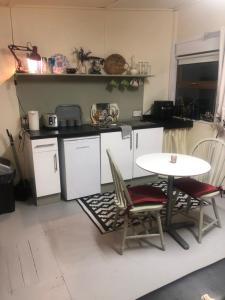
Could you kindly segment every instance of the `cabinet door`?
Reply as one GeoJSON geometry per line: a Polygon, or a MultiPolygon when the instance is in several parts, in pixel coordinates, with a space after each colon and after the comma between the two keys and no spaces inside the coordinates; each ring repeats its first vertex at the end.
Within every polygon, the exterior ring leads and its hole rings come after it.
{"type": "Polygon", "coordinates": [[[61,192],[60,183],[58,154],[58,150],[53,150],[47,151],[47,149],[44,150],[46,151],[34,151],[33,154],[34,173],[36,190],[36,196],[39,197],[45,196],[53,194],[60,193],[61,192]]]}
{"type": "MultiPolygon", "coordinates": [[[[66,200],[76,199],[77,198],[95,194],[100,193],[101,189],[100,184],[100,152],[99,137],[85,137],[87,138],[68,139],[64,140],[65,178],[66,189],[63,193],[66,200]]],[[[62,181],[63,184],[63,178],[62,181]]]]}
{"type": "Polygon", "coordinates": [[[102,133],[101,136],[101,184],[109,183],[113,181],[112,178],[109,162],[106,150],[110,149],[111,153],[121,172],[124,180],[132,178],[132,164],[133,156],[132,141],[132,137],[127,139],[122,139],[121,132],[112,132],[110,133],[102,133]]]}
{"type": "Polygon", "coordinates": [[[151,175],[151,173],[144,170],[137,166],[136,161],[137,158],[142,155],[150,153],[155,153],[162,152],[163,134],[163,128],[147,128],[149,129],[145,129],[135,130],[133,131],[134,137],[134,142],[133,163],[133,178],[141,177],[151,175]]]}

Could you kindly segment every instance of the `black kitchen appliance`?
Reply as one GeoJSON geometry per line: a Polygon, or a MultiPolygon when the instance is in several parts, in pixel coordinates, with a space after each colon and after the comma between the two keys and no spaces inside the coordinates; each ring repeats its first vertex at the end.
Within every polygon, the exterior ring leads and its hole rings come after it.
{"type": "Polygon", "coordinates": [[[173,101],[166,101],[156,100],[158,101],[154,101],[152,108],[152,116],[154,120],[159,121],[165,121],[171,119],[173,116],[174,109],[174,105],[173,101]]]}

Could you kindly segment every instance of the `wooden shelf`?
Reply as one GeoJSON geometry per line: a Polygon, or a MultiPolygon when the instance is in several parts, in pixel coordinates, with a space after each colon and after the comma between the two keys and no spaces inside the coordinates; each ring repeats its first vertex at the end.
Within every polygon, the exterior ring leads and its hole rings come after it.
{"type": "Polygon", "coordinates": [[[125,74],[118,75],[106,74],[39,74],[21,73],[15,73],[14,76],[19,77],[67,77],[82,78],[80,77],[90,78],[94,77],[95,78],[143,78],[154,77],[154,75],[148,74],[144,75],[140,74],[135,75],[125,74]]]}

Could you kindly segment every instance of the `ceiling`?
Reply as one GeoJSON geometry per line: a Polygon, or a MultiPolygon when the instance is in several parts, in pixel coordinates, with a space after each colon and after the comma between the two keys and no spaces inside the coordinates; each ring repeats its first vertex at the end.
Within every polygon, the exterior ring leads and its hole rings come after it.
{"type": "Polygon", "coordinates": [[[0,6],[59,6],[77,7],[84,8],[103,8],[108,9],[106,8],[125,9],[175,9],[181,6],[190,4],[200,0],[0,0],[0,6]]]}

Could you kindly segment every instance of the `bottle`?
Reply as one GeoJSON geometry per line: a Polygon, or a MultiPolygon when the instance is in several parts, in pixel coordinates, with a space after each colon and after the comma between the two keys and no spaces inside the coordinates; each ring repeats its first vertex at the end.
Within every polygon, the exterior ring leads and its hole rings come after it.
{"type": "Polygon", "coordinates": [[[46,57],[42,57],[41,72],[42,74],[46,74],[49,73],[48,70],[48,62],[46,57]]]}
{"type": "Polygon", "coordinates": [[[48,57],[48,65],[49,73],[53,73],[53,68],[55,64],[55,58],[54,57],[50,57],[49,59],[48,57]]]}
{"type": "Polygon", "coordinates": [[[134,75],[138,74],[138,70],[135,62],[135,58],[134,54],[131,58],[131,59],[130,74],[133,75],[134,75]]]}

